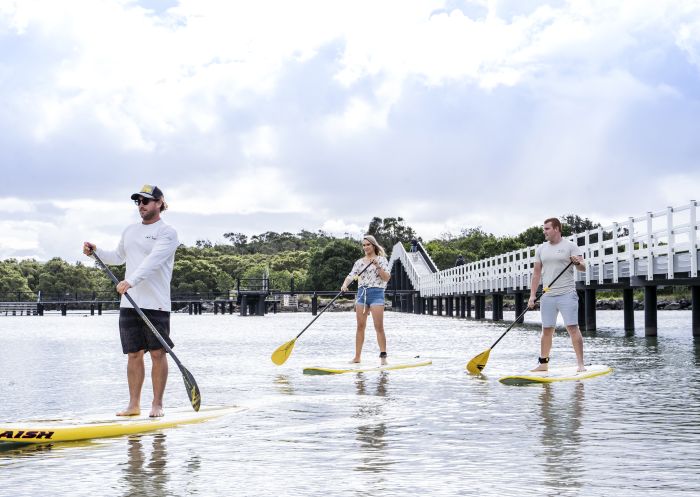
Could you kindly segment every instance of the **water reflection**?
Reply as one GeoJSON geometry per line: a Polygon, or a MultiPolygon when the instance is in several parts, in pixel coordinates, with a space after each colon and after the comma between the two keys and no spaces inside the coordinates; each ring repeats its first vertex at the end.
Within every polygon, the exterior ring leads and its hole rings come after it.
{"type": "Polygon", "coordinates": [[[92,448],[100,447],[100,443],[90,440],[82,440],[80,441],[42,444],[10,443],[3,442],[0,446],[0,460],[5,459],[10,459],[16,457],[21,457],[44,456],[47,452],[58,453],[63,450],[68,450],[77,448],[94,447],[92,448]]]}
{"type": "Polygon", "coordinates": [[[659,349],[659,345],[658,336],[646,336],[644,337],[646,344],[647,348],[650,354],[651,353],[658,353],[659,349]]]}
{"type": "Polygon", "coordinates": [[[284,395],[294,395],[294,389],[292,385],[288,376],[289,375],[279,374],[274,377],[274,384],[278,392],[284,395]]]}
{"type": "Polygon", "coordinates": [[[572,490],[574,494],[583,486],[584,480],[582,458],[580,453],[582,417],[584,398],[584,383],[575,381],[572,391],[564,390],[561,385],[543,384],[539,398],[540,416],[542,420],[541,447],[543,451],[541,455],[544,459],[542,466],[544,471],[544,485],[556,490],[553,495],[561,495],[564,489],[572,490]]]}
{"type": "MultiPolygon", "coordinates": [[[[536,350],[540,340],[533,328],[512,335],[481,377],[465,377],[464,362],[494,340],[497,325],[396,313],[387,316],[393,329],[405,329],[415,348],[443,358],[433,366],[410,372],[367,373],[324,377],[303,376],[297,368],[274,369],[259,350],[266,350],[291,328],[302,329],[309,319],[290,313],[263,322],[207,316],[176,316],[186,349],[198,352],[188,357],[188,367],[210,377],[207,400],[215,404],[228,404],[240,397],[248,409],[244,415],[165,431],[167,456],[151,467],[155,431],[129,442],[128,437],[106,439],[87,446],[60,443],[0,453],[1,495],[95,495],[114,497],[129,495],[261,495],[379,497],[419,494],[443,496],[463,494],[529,496],[700,496],[700,422],[700,340],[691,338],[689,311],[669,311],[665,322],[659,313],[660,338],[646,338],[642,327],[634,337],[623,337],[622,319],[608,318],[614,331],[586,340],[587,357],[617,368],[615,373],[599,379],[532,387],[506,387],[497,382],[500,373],[522,368],[522,350],[536,350]],[[236,364],[221,350],[240,350],[236,364]]],[[[0,318],[2,377],[0,381],[0,417],[8,421],[28,416],[59,417],[68,410],[88,414],[112,403],[114,389],[123,386],[123,371],[103,341],[114,334],[115,316],[92,320],[89,332],[70,317],[28,319],[21,327],[0,318]],[[21,360],[32,352],[60,368],[48,374],[35,361],[21,360]],[[85,350],[77,361],[74,351],[85,350]]],[[[321,339],[304,341],[308,357],[323,357],[331,350],[347,350],[347,314],[326,313],[318,326],[328,322],[321,339]]],[[[187,407],[181,384],[173,380],[168,398],[177,398],[187,407]]],[[[571,354],[568,338],[561,351],[571,354]]]]}
{"type": "Polygon", "coordinates": [[[145,455],[144,444],[145,437],[133,436],[127,440],[127,461],[123,469],[124,497],[139,497],[145,495],[158,497],[167,495],[168,474],[166,470],[167,452],[166,435],[161,433],[151,437],[150,456],[145,455]]]}
{"type": "Polygon", "coordinates": [[[694,336],[693,339],[693,356],[695,367],[700,366],[700,336],[694,336]]]}
{"type": "MultiPolygon", "coordinates": [[[[387,443],[386,439],[387,425],[380,417],[383,413],[384,402],[361,402],[354,417],[368,422],[358,424],[356,436],[362,455],[355,470],[366,472],[380,473],[386,471],[391,463],[387,458],[387,443]]],[[[389,375],[385,372],[381,372],[377,378],[377,382],[373,395],[382,398],[386,398],[388,390],[388,379],[389,375]]],[[[355,383],[358,396],[372,395],[368,390],[367,379],[364,374],[358,372],[355,383]]],[[[381,480],[374,483],[378,485],[381,480]]]]}

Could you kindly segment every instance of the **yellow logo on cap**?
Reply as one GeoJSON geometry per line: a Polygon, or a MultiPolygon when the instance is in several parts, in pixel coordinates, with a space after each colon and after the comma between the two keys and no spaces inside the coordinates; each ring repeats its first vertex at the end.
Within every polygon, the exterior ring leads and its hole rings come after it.
{"type": "Polygon", "coordinates": [[[150,185],[144,185],[141,190],[142,193],[152,194],[153,190],[153,187],[150,185]]]}

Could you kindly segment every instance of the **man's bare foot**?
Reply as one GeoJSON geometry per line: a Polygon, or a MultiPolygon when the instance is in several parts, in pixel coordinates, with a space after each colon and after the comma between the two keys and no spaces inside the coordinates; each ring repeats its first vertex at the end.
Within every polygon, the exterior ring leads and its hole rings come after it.
{"type": "Polygon", "coordinates": [[[586,370],[585,365],[579,365],[577,371],[578,372],[585,372],[586,370]]]}
{"type": "Polygon", "coordinates": [[[386,358],[381,358],[381,364],[382,366],[387,365],[388,365],[388,362],[386,358]]]}
{"type": "Polygon", "coordinates": [[[164,415],[164,411],[162,407],[158,406],[153,406],[149,414],[149,417],[163,417],[164,415]]]}
{"type": "Polygon", "coordinates": [[[360,358],[356,358],[358,357],[354,358],[350,361],[348,362],[351,364],[359,363],[361,362],[360,358]]]}
{"type": "Polygon", "coordinates": [[[140,408],[138,407],[126,407],[128,408],[124,410],[116,413],[117,416],[136,416],[140,415],[140,408]]]}

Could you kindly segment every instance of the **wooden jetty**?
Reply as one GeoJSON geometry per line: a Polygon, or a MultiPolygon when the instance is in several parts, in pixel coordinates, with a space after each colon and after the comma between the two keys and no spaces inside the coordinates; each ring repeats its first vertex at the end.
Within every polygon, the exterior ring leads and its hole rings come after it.
{"type": "MultiPolygon", "coordinates": [[[[579,303],[579,324],[582,330],[596,331],[596,291],[607,289],[622,290],[623,296],[624,330],[634,331],[633,290],[642,288],[644,295],[645,336],[657,336],[657,289],[664,286],[686,286],[690,288],[692,301],[692,335],[700,337],[700,279],[698,275],[699,256],[697,202],[693,200],[688,204],[642,215],[567,237],[581,248],[587,263],[585,272],[575,272],[579,303]]],[[[530,290],[536,246],[525,248],[447,269],[438,272],[422,246],[418,252],[407,252],[399,242],[393,248],[391,257],[392,277],[389,293],[394,292],[394,307],[400,311],[444,315],[463,318],[472,316],[472,302],[475,319],[485,319],[486,297],[492,300],[492,320],[503,320],[503,300],[506,295],[514,298],[516,316],[524,310],[530,290]]]]}

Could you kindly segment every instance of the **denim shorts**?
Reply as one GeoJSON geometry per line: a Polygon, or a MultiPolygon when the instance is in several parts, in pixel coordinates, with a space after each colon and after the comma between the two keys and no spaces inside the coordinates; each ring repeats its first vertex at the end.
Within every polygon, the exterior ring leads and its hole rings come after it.
{"type": "Polygon", "coordinates": [[[385,306],[385,291],[383,288],[375,287],[359,287],[358,289],[356,301],[357,304],[372,306],[385,306]]]}
{"type": "Polygon", "coordinates": [[[561,313],[566,326],[578,325],[578,307],[579,301],[577,292],[575,290],[565,294],[553,296],[547,294],[543,295],[540,301],[540,305],[542,324],[543,328],[551,328],[556,326],[557,314],[561,313]]]}

